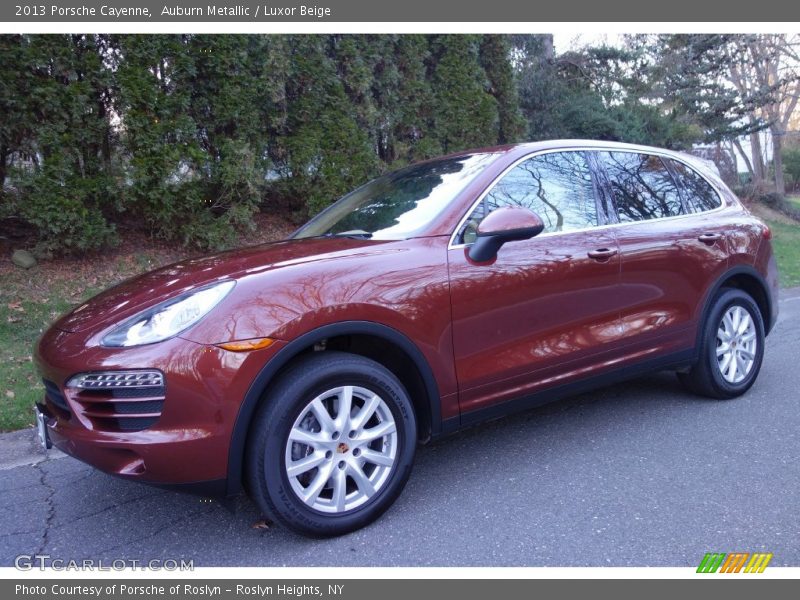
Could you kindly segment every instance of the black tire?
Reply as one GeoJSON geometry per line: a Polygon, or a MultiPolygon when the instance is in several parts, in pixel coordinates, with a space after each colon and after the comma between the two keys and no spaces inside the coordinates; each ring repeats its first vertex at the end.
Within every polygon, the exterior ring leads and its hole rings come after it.
{"type": "Polygon", "coordinates": [[[251,424],[246,452],[245,474],[249,493],[265,515],[298,533],[313,537],[331,537],[348,533],[365,526],[378,518],[392,505],[406,484],[413,465],[417,433],[413,406],[403,385],[390,371],[377,362],[361,356],[341,352],[325,351],[311,354],[296,361],[270,388],[263,399],[251,424]],[[345,385],[355,385],[377,394],[386,404],[396,425],[396,451],[393,465],[382,485],[363,505],[337,514],[321,512],[304,503],[292,487],[286,469],[286,450],[290,432],[295,422],[313,399],[328,390],[345,385]]]}
{"type": "Polygon", "coordinates": [[[698,350],[698,362],[686,373],[678,373],[679,379],[688,389],[696,394],[716,399],[732,399],[745,393],[754,383],[760,370],[763,358],[765,337],[763,320],[760,310],[752,297],[738,289],[724,288],[719,291],[712,304],[702,328],[698,350]],[[757,344],[753,364],[746,376],[740,382],[732,383],[724,378],[717,360],[717,332],[726,313],[735,305],[746,310],[754,324],[757,344]]]}

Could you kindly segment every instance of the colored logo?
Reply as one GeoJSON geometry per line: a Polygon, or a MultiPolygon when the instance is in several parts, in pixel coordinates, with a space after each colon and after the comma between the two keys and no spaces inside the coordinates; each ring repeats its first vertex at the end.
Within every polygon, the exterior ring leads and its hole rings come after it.
{"type": "Polygon", "coordinates": [[[706,553],[699,565],[696,572],[699,573],[763,573],[774,555],[770,553],[706,553]]]}

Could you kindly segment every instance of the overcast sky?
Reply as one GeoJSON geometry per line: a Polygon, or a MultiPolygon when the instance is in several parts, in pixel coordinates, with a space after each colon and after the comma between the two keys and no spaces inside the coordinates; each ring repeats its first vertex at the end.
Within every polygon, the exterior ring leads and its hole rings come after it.
{"type": "Polygon", "coordinates": [[[614,46],[618,46],[622,44],[622,34],[616,34],[594,33],[586,32],[576,33],[554,33],[554,44],[556,53],[562,53],[571,50],[576,50],[586,46],[592,45],[596,46],[604,44],[614,46]]]}

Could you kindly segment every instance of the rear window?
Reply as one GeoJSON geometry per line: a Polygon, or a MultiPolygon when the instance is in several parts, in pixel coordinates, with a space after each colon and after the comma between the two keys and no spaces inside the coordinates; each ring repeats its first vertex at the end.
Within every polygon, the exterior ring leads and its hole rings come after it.
{"type": "Polygon", "coordinates": [[[720,196],[712,185],[703,177],[693,169],[682,162],[671,160],[671,164],[676,174],[679,183],[684,193],[684,199],[692,212],[700,212],[712,210],[721,206],[722,202],[720,196]]]}
{"type": "Polygon", "coordinates": [[[620,222],[631,222],[676,216],[685,212],[677,186],[666,166],[658,156],[631,152],[597,152],[599,160],[606,171],[612,190],[618,218],[620,222]]]}

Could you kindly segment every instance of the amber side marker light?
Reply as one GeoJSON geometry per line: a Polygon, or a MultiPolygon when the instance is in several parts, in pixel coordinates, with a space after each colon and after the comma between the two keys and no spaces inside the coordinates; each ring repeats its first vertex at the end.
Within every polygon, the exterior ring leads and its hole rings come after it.
{"type": "Polygon", "coordinates": [[[275,341],[269,338],[261,338],[257,339],[254,339],[239,341],[217,344],[217,346],[228,351],[241,352],[257,350],[269,347],[274,342],[275,341]]]}

